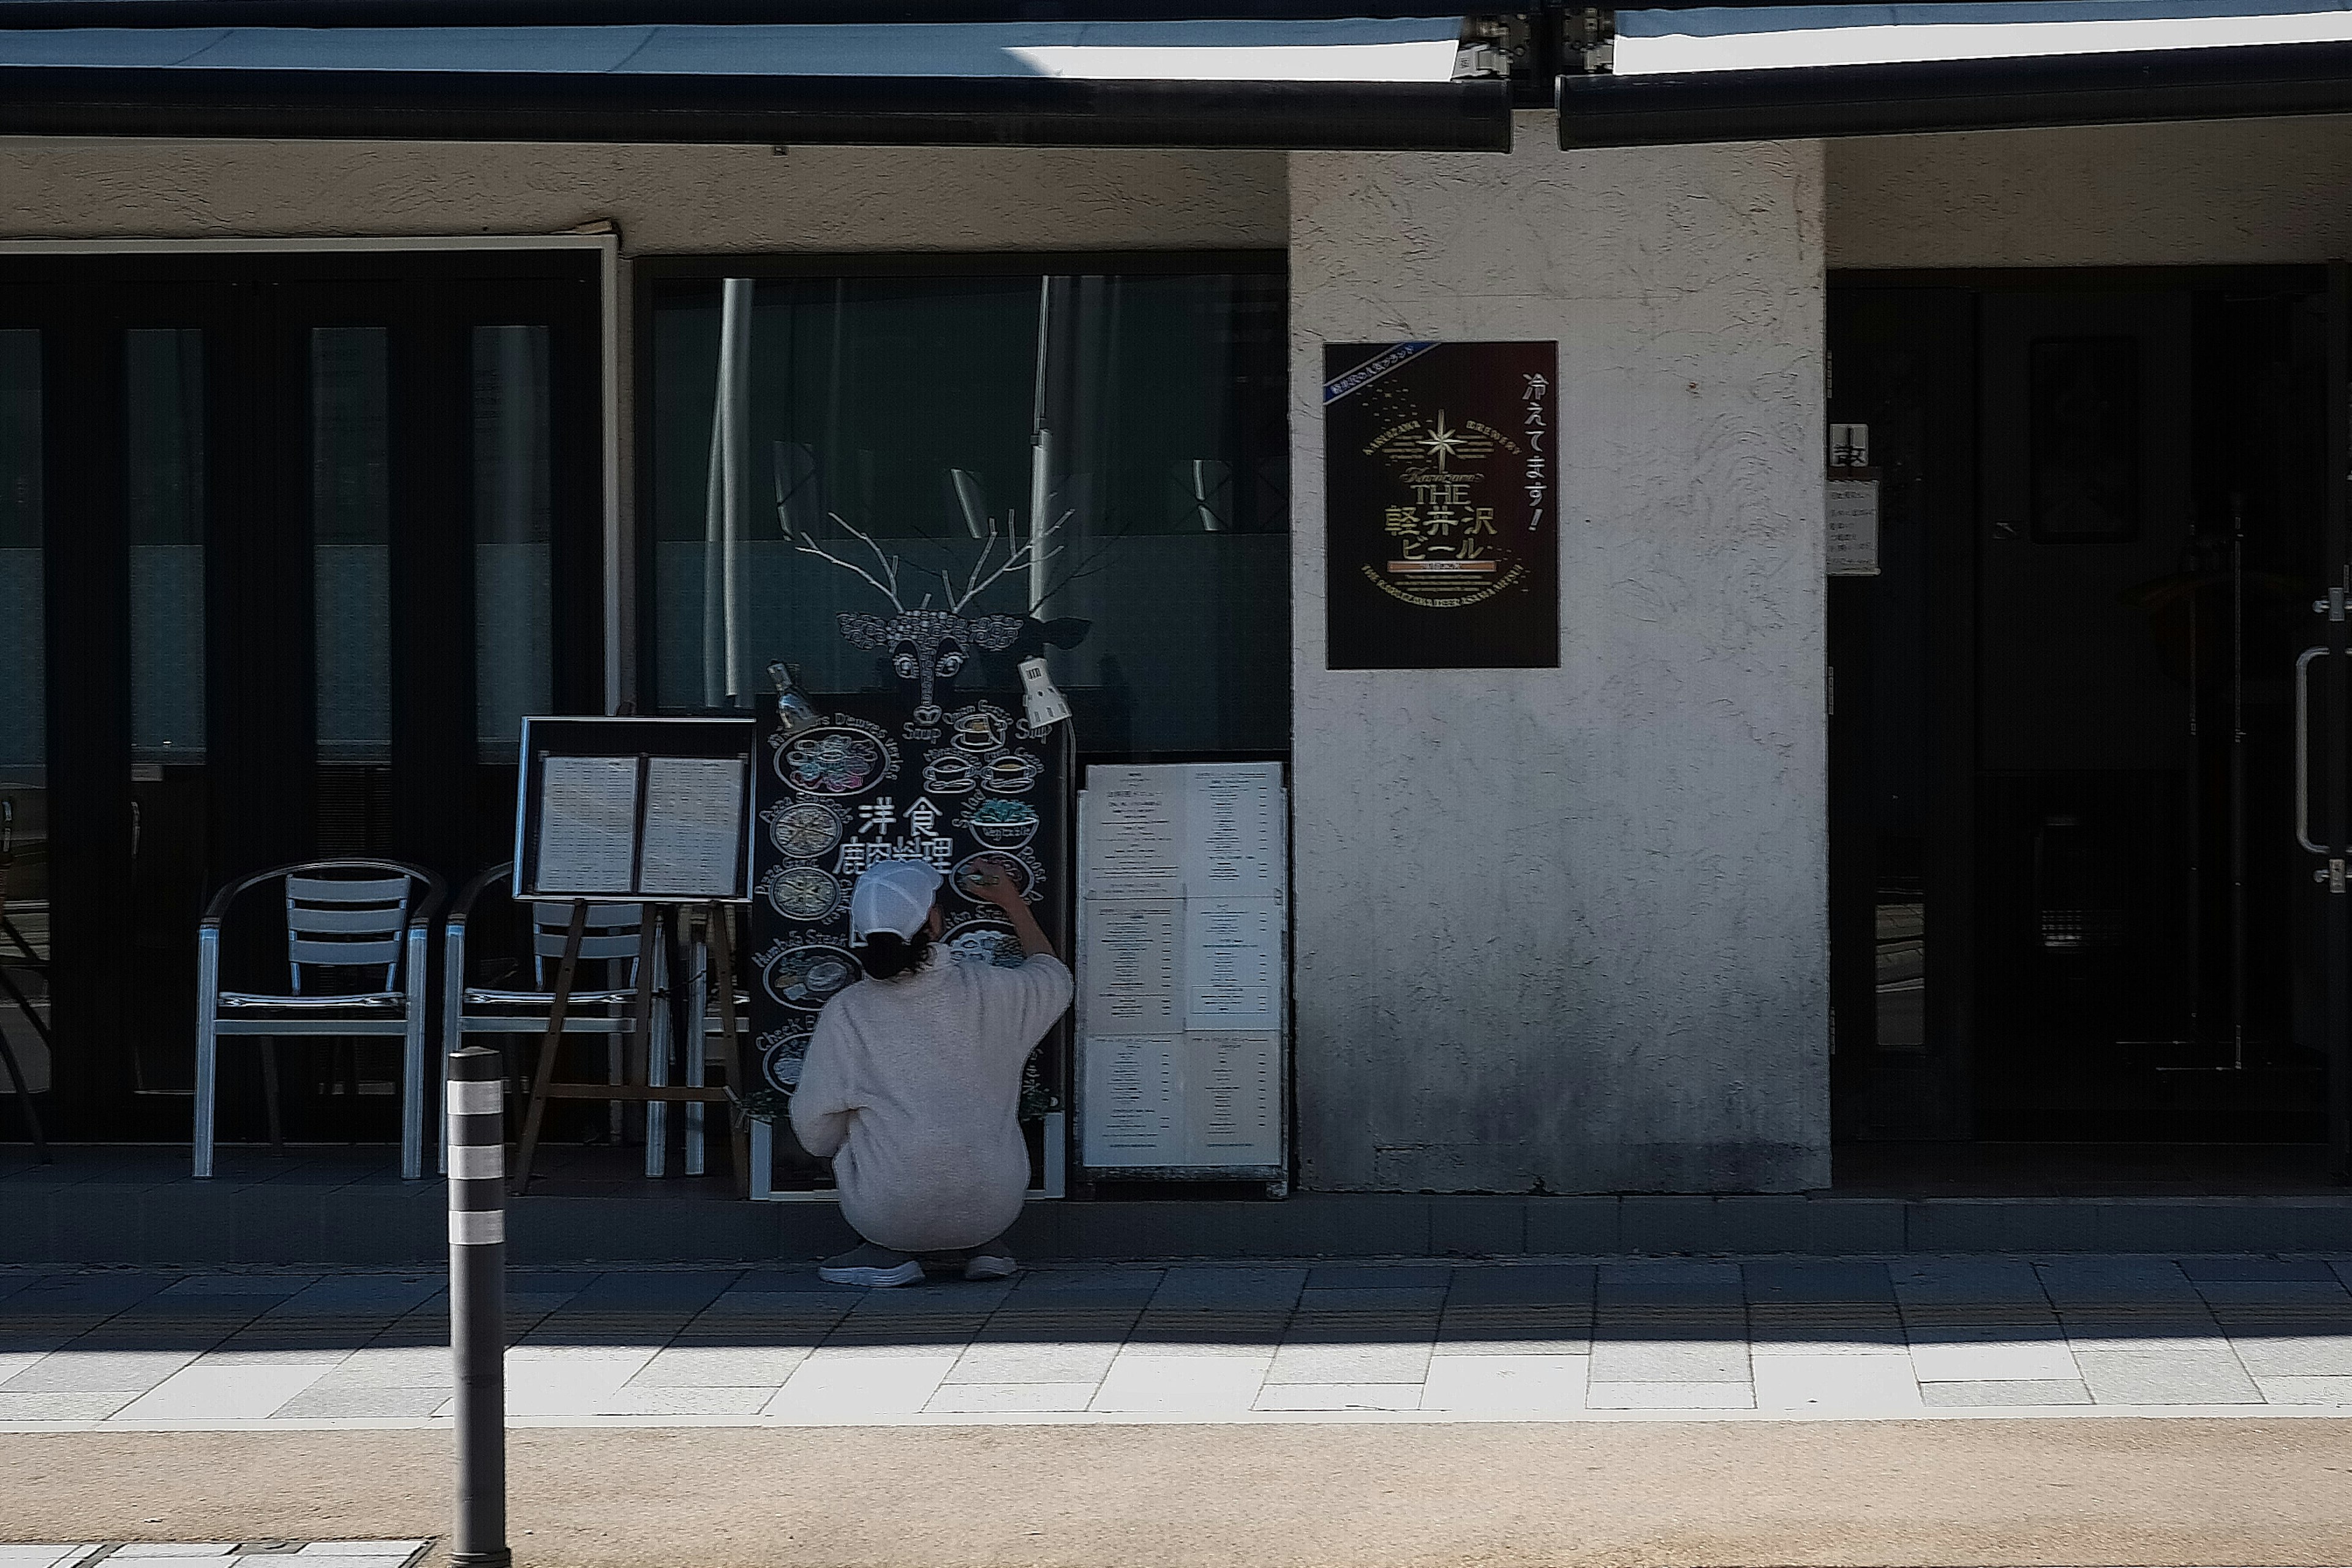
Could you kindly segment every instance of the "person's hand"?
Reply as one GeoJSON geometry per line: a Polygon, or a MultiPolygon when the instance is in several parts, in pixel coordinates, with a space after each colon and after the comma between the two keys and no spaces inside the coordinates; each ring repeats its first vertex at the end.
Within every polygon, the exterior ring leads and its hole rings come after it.
{"type": "Polygon", "coordinates": [[[983,863],[969,867],[960,875],[961,889],[971,896],[1003,910],[1009,910],[1022,901],[1019,882],[1013,877],[983,863]]]}

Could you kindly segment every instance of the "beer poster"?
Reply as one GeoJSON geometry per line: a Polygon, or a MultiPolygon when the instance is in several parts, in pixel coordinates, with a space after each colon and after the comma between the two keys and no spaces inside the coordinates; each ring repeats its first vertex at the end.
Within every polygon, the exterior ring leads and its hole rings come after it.
{"type": "Polygon", "coordinates": [[[1556,458],[1557,347],[1554,342],[1412,342],[1325,345],[1328,656],[1331,668],[1557,668],[1559,660],[1556,458]]]}

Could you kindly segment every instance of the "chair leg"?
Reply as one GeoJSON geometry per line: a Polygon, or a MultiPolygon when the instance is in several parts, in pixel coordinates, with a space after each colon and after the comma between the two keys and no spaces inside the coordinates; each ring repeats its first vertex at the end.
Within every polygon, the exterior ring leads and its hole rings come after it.
{"type": "Polygon", "coordinates": [[[217,931],[208,926],[199,932],[198,1016],[196,1037],[196,1079],[192,1140],[192,1173],[194,1179],[208,1179],[213,1175],[216,1100],[218,956],[217,931]]]}
{"type": "Polygon", "coordinates": [[[194,1111],[193,1174],[195,1179],[208,1179],[214,1174],[214,1149],[215,1128],[216,1077],[218,1037],[210,1007],[205,1007],[200,1020],[196,1056],[196,1079],[194,1111]]]}
{"type": "Polygon", "coordinates": [[[411,993],[404,1040],[402,1099],[402,1174],[404,1181],[421,1180],[424,1135],[425,1070],[425,1032],[421,994],[411,993]]]}

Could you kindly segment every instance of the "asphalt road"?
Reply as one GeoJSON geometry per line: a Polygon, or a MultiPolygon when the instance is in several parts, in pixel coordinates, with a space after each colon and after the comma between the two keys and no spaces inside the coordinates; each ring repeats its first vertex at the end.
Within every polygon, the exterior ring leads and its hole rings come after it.
{"type": "MultiPolygon", "coordinates": [[[[531,1429],[512,1434],[513,1543],[522,1568],[989,1568],[1012,1564],[1077,1568],[1366,1568],[1936,1564],[2338,1565],[2352,1563],[2352,1419],[2040,1419],[2032,1421],[881,1428],[531,1429]]],[[[0,1435],[0,1541],[402,1537],[444,1532],[450,1439],[444,1432],[374,1431],[0,1435]]]]}

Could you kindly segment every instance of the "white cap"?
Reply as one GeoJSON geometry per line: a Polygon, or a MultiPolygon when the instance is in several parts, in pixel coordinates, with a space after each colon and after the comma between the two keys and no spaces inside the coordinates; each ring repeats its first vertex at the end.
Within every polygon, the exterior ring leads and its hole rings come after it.
{"type": "Polygon", "coordinates": [[[870,864],[857,878],[851,897],[851,939],[854,944],[875,933],[887,931],[908,941],[925,925],[943,877],[927,862],[893,858],[870,864]]]}

